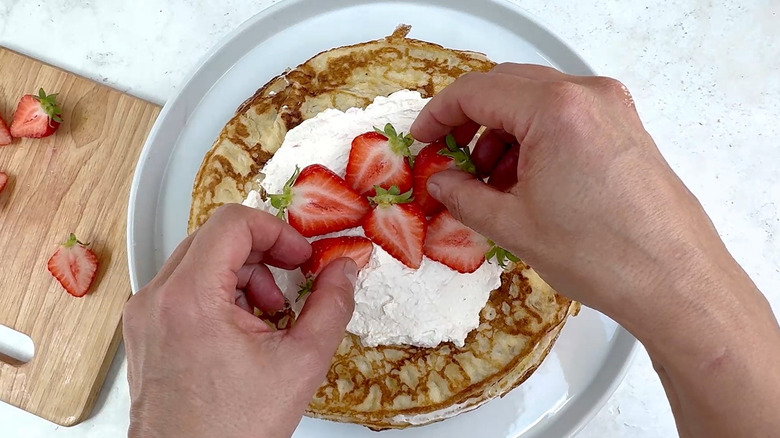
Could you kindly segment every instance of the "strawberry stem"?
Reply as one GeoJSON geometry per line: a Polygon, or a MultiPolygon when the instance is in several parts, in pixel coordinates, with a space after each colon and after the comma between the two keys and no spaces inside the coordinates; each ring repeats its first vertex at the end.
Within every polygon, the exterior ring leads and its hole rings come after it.
{"type": "Polygon", "coordinates": [[[45,91],[40,87],[38,95],[33,97],[40,102],[41,107],[50,119],[55,121],[59,123],[63,123],[63,119],[59,116],[62,114],[62,111],[57,104],[56,100],[57,94],[46,95],[45,91]]]}
{"type": "Polygon", "coordinates": [[[286,209],[292,201],[292,188],[300,174],[300,169],[296,164],[295,170],[292,175],[287,181],[284,186],[281,194],[271,194],[269,198],[272,206],[278,209],[276,216],[281,219],[284,219],[284,213],[286,209]]]}
{"type": "Polygon", "coordinates": [[[413,166],[413,162],[414,158],[411,152],[410,147],[414,141],[410,134],[398,133],[390,123],[387,123],[383,130],[376,127],[374,129],[377,133],[381,134],[388,139],[388,143],[392,151],[398,155],[405,157],[409,160],[410,166],[413,166]]]}
{"type": "Polygon", "coordinates": [[[414,198],[412,189],[402,194],[401,194],[398,186],[394,185],[387,190],[377,185],[375,186],[376,196],[368,198],[368,201],[377,206],[386,206],[396,204],[403,204],[412,202],[414,198]]]}
{"type": "Polygon", "coordinates": [[[313,282],[314,282],[313,278],[307,278],[304,283],[300,284],[299,287],[298,296],[295,301],[298,302],[305,297],[311,293],[313,289],[313,282]]]}
{"type": "Polygon", "coordinates": [[[471,174],[476,174],[476,167],[471,159],[470,152],[467,146],[461,148],[457,144],[452,134],[448,134],[445,138],[446,149],[439,150],[439,155],[446,156],[452,159],[460,170],[462,170],[471,174]]]}
{"type": "Polygon", "coordinates": [[[492,240],[488,239],[488,244],[491,245],[491,249],[485,254],[486,259],[490,264],[490,260],[495,257],[496,261],[501,268],[507,268],[508,262],[516,263],[520,261],[520,259],[512,253],[496,245],[492,240]]]}
{"type": "Polygon", "coordinates": [[[68,239],[64,242],[61,245],[66,248],[69,248],[74,246],[77,244],[81,246],[89,246],[89,243],[84,243],[78,240],[78,239],[74,233],[70,233],[68,239]]]}

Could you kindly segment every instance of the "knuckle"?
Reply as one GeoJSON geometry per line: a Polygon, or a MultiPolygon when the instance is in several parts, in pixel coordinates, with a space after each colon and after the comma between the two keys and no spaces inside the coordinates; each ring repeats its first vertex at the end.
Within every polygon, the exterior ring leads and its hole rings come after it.
{"type": "Polygon", "coordinates": [[[218,208],[213,215],[220,218],[228,219],[237,217],[241,212],[243,207],[239,204],[233,203],[228,203],[230,204],[225,204],[219,207],[218,208]]]}
{"type": "Polygon", "coordinates": [[[594,77],[593,80],[593,84],[595,88],[601,91],[617,95],[624,95],[629,94],[627,87],[621,82],[613,78],[607,77],[594,77]]]}
{"type": "Polygon", "coordinates": [[[466,73],[459,77],[456,81],[457,82],[464,84],[472,83],[476,81],[479,81],[480,79],[484,74],[485,73],[472,71],[467,73],[466,73]]]}
{"type": "Polygon", "coordinates": [[[585,112],[592,106],[592,99],[587,92],[586,88],[580,85],[570,82],[561,81],[557,82],[553,82],[548,85],[550,88],[549,93],[551,97],[550,104],[550,109],[554,118],[568,126],[576,125],[585,112]]]}
{"type": "Polygon", "coordinates": [[[502,62],[494,67],[491,71],[500,73],[503,72],[511,71],[518,67],[519,65],[520,64],[509,62],[502,62]]]}

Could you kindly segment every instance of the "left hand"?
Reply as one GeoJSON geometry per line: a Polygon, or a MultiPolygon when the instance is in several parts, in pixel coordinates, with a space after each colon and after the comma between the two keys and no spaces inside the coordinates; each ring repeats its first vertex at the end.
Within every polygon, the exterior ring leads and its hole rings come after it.
{"type": "Polygon", "coordinates": [[[124,312],[124,335],[128,359],[128,377],[132,402],[129,437],[269,437],[290,437],[314,393],[322,383],[354,309],[353,288],[357,267],[351,259],[340,259],[331,263],[316,279],[314,289],[292,329],[276,331],[247,311],[253,306],[269,311],[278,310],[284,305],[284,299],[266,264],[286,269],[294,269],[310,257],[310,244],[290,226],[267,213],[238,205],[230,205],[221,208],[195,233],[182,242],[154,279],[128,302],[124,312]]]}

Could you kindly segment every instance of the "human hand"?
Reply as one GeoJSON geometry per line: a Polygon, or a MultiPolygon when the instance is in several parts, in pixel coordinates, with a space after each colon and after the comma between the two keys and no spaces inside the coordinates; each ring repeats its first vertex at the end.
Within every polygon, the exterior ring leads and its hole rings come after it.
{"type": "Polygon", "coordinates": [[[275,331],[248,311],[252,305],[269,312],[284,307],[284,298],[265,264],[292,270],[311,256],[311,246],[293,228],[267,213],[238,205],[230,205],[221,208],[195,233],[182,242],[154,279],[128,302],[124,312],[124,332],[128,361],[128,376],[132,404],[129,437],[138,437],[289,437],[296,427],[313,394],[323,381],[353,310],[353,286],[357,271],[355,263],[348,258],[336,260],[322,271],[297,321],[291,329],[275,331]]]}
{"type": "Polygon", "coordinates": [[[412,136],[421,141],[433,141],[452,131],[459,144],[466,144],[483,124],[488,129],[477,142],[472,156],[479,174],[489,177],[487,185],[464,172],[449,170],[430,177],[428,192],[445,205],[454,216],[528,262],[557,291],[612,316],[645,344],[669,398],[681,436],[772,436],[780,426],[778,417],[780,372],[775,365],[780,358],[780,329],[766,300],[728,252],[699,203],[669,167],[637,116],[632,98],[619,82],[605,78],[570,76],[542,66],[503,64],[489,73],[474,73],[463,77],[434,97],[411,127],[412,136]]]}
{"type": "MultiPolygon", "coordinates": [[[[632,98],[620,83],[609,78],[569,76],[546,66],[503,64],[488,73],[474,73],[461,78],[433,98],[412,126],[412,134],[420,141],[432,141],[451,131],[461,145],[469,141],[481,124],[489,129],[479,138],[472,156],[480,176],[489,176],[488,186],[462,172],[450,171],[437,174],[429,180],[430,193],[444,203],[456,218],[518,255],[535,268],[560,293],[619,317],[627,306],[645,307],[647,295],[657,290],[662,275],[671,280],[670,272],[681,259],[694,258],[703,253],[721,257],[727,253],[710,221],[699,204],[666,163],[638,117],[632,98]]],[[[723,268],[733,273],[733,266],[723,262],[723,268]]]]}

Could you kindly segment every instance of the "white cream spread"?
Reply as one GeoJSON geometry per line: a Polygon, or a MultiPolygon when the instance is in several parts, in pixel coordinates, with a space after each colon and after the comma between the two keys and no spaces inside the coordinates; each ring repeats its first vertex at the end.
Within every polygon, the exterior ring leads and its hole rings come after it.
{"type": "MultiPolygon", "coordinates": [[[[473,274],[462,274],[425,257],[419,269],[411,270],[375,244],[370,261],[359,273],[355,293],[355,312],[346,330],[360,337],[363,344],[368,346],[404,344],[431,347],[449,341],[462,347],[466,337],[479,323],[479,313],[486,303],[491,291],[500,285],[501,268],[494,263],[485,263],[473,274]]],[[[301,168],[311,164],[322,164],[344,177],[352,140],[360,134],[391,122],[398,132],[408,132],[411,125],[427,101],[418,92],[403,90],[386,97],[378,97],[365,110],[352,108],[345,112],[329,109],[306,121],[288,132],[281,147],[267,163],[258,179],[267,193],[280,193],[283,186],[297,166],[301,168]]],[[[301,272],[272,269],[277,283],[287,298],[294,301],[303,278],[301,272]]],[[[275,213],[276,209],[262,199],[259,193],[252,191],[243,204],[275,213]]],[[[361,227],[336,233],[332,235],[363,235],[361,227]]],[[[412,147],[413,153],[417,153],[423,144],[416,142],[412,147]]]]}

